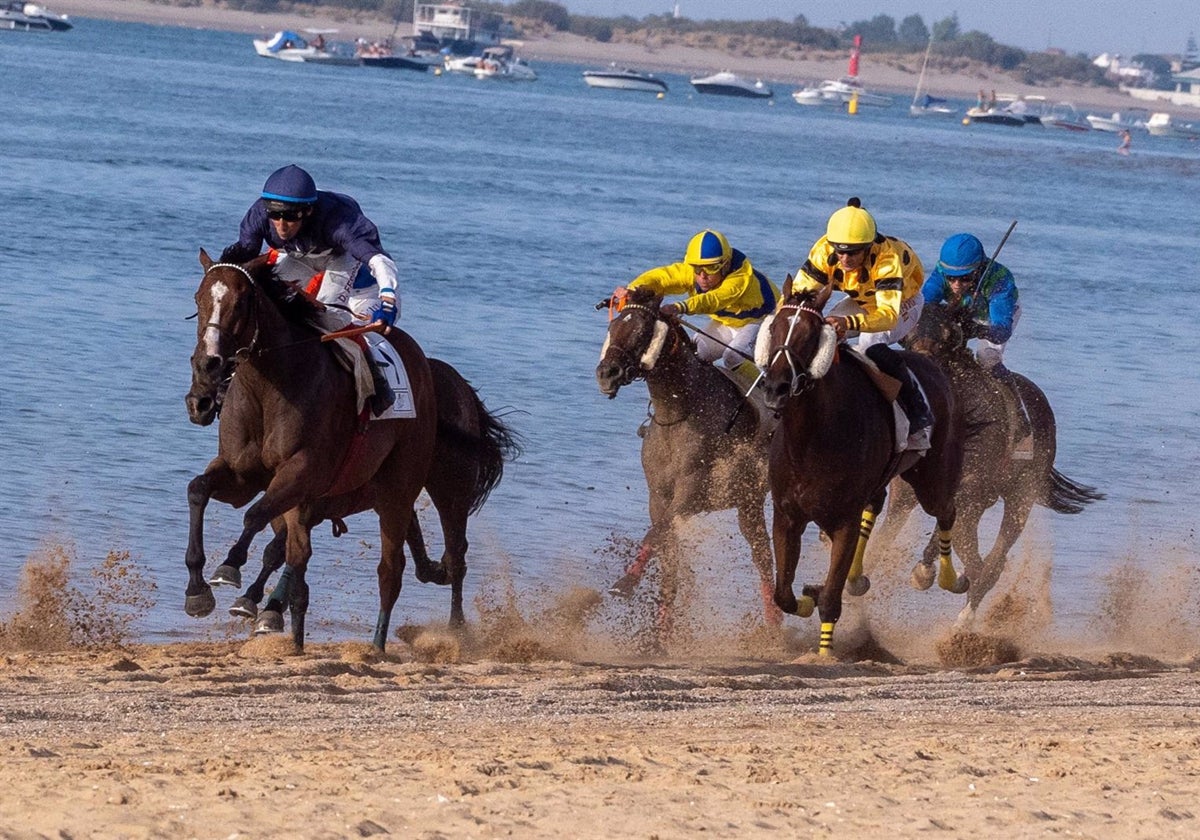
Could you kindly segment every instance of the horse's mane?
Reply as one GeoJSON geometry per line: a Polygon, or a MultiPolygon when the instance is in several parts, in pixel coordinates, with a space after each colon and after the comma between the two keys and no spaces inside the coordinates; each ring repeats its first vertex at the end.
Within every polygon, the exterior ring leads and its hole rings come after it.
{"type": "Polygon", "coordinates": [[[246,270],[253,280],[277,306],[286,319],[295,323],[311,323],[314,317],[324,310],[324,305],[318,302],[296,284],[282,280],[278,277],[274,267],[268,261],[267,256],[250,253],[240,244],[236,243],[223,250],[218,262],[239,265],[246,270]]]}

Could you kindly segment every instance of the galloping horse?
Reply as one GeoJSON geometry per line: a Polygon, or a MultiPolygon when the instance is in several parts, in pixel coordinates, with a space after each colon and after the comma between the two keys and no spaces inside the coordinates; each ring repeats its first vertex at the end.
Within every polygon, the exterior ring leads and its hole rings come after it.
{"type": "Polygon", "coordinates": [[[679,553],[677,528],[684,517],[736,508],[739,528],[749,545],[758,576],[767,622],[778,623],[780,617],[771,599],[771,556],[764,512],[766,489],[766,432],[753,405],[744,405],[745,398],[735,383],[713,365],[701,360],[679,322],[660,316],[661,297],[647,290],[631,289],[610,323],[595,375],[601,392],[611,398],[636,379],[645,379],[650,395],[651,413],[643,435],[641,458],[649,493],[650,527],[643,539],[637,558],[614,587],[615,594],[630,594],[654,554],[662,558],[659,633],[666,634],[671,628],[671,615],[679,584],[679,553]]]}
{"type": "MultiPolygon", "coordinates": [[[[438,405],[438,430],[433,466],[424,487],[437,511],[443,535],[444,551],[440,562],[434,563],[428,554],[418,517],[413,515],[406,538],[419,582],[451,586],[450,627],[461,627],[466,623],[463,608],[463,583],[466,574],[467,518],[480,509],[502,477],[505,462],[519,456],[521,445],[515,433],[494,413],[488,410],[470,383],[450,364],[434,358],[428,358],[438,405]]],[[[287,529],[281,525],[263,553],[263,567],[256,581],[230,606],[230,615],[257,620],[260,633],[282,629],[281,604],[269,603],[260,619],[257,609],[269,577],[283,564],[287,529]]],[[[241,586],[241,573],[239,568],[221,565],[209,580],[210,584],[241,586]]],[[[334,524],[334,535],[345,533],[345,525],[338,520],[334,524]]]]}
{"type": "MultiPolygon", "coordinates": [[[[913,463],[913,453],[896,454],[893,406],[871,381],[863,365],[845,358],[832,327],[825,325],[821,310],[829,294],[791,293],[789,277],[784,303],[760,330],[756,359],[766,372],[764,387],[768,405],[782,413],[769,450],[769,478],[773,504],[773,539],[776,563],[775,602],[785,612],[807,617],[816,605],[822,622],[818,653],[828,656],[848,577],[860,580],[862,556],[874,517],[881,510],[889,480],[899,473],[913,488],[923,508],[937,519],[940,551],[939,586],[962,593],[969,584],[953,570],[950,555],[950,533],[955,521],[955,493],[962,465],[961,418],[945,377],[932,361],[909,353],[905,359],[924,389],[936,419],[931,448],[913,463]],[[824,585],[804,586],[799,600],[792,589],[800,553],[801,537],[809,522],[815,522],[831,539],[830,564],[824,585]]],[[[931,563],[923,562],[921,588],[928,588],[934,577],[931,563]]]]}
{"type": "Polygon", "coordinates": [[[204,276],[195,297],[198,311],[197,344],[192,359],[192,385],[186,399],[191,422],[208,426],[223,401],[217,457],[187,486],[190,515],[185,611],[192,616],[206,616],[216,607],[210,584],[204,579],[203,514],[211,498],[239,508],[263,493],[246,511],[242,533],[230,550],[225,565],[243,566],[253,538],[275,519],[286,527],[286,562],[292,573],[280,600],[290,605],[293,641],[302,650],[309,590],[304,575],[311,552],[310,529],[323,518],[338,519],[373,508],[380,520],[381,558],[378,568],[380,606],[373,642],[377,650],[385,649],[391,613],[401,588],[404,563],[403,543],[413,514],[413,505],[430,470],[436,438],[436,399],[428,363],[418,344],[402,330],[392,328],[389,339],[398,352],[408,376],[416,417],[365,422],[358,416],[355,381],[310,323],[321,306],[275,278],[265,255],[242,265],[212,259],[201,249],[204,276]]]}
{"type": "MultiPolygon", "coordinates": [[[[1017,422],[1014,411],[1019,411],[1006,387],[982,368],[966,345],[961,325],[943,306],[926,306],[916,327],[905,340],[906,348],[936,360],[948,377],[965,420],[963,476],[957,497],[958,520],[953,542],[972,584],[957,624],[964,627],[974,619],[980,603],[996,583],[1004,569],[1008,553],[1021,534],[1035,502],[1061,514],[1080,513],[1088,503],[1105,498],[1093,488],[1072,481],[1054,468],[1056,449],[1056,419],[1043,391],[1026,377],[1013,373],[1013,379],[1028,413],[1034,443],[1031,460],[1013,459],[1013,444],[1017,422]],[[985,558],[980,556],[978,525],[983,513],[1002,499],[1003,518],[995,542],[985,558]]],[[[895,492],[879,537],[887,544],[898,531],[915,506],[910,492],[895,492]]]]}

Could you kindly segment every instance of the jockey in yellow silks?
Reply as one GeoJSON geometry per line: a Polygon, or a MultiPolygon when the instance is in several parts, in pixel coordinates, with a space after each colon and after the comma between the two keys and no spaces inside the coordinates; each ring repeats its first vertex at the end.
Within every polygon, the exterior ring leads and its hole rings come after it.
{"type": "Polygon", "coordinates": [[[695,235],[688,244],[683,261],[653,268],[641,274],[628,284],[630,289],[643,288],[663,296],[685,294],[685,299],[662,305],[661,310],[665,316],[708,315],[712,320],[695,338],[697,354],[704,361],[711,362],[722,359],[726,367],[732,369],[753,356],[755,341],[763,319],[774,311],[779,299],[779,289],[763,274],[754,268],[744,253],[731,247],[723,234],[707,229],[695,235]]]}

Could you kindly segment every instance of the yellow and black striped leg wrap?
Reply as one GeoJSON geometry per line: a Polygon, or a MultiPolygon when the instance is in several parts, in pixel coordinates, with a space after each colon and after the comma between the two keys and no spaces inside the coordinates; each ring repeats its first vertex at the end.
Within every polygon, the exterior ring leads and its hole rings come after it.
{"type": "Polygon", "coordinates": [[[951,554],[951,544],[950,531],[938,529],[938,545],[939,565],[938,584],[943,590],[952,591],[956,584],[958,576],[953,564],[951,554]]]}
{"type": "Polygon", "coordinates": [[[834,626],[834,622],[822,622],[820,629],[820,636],[818,654],[824,656],[830,655],[834,626]]]}

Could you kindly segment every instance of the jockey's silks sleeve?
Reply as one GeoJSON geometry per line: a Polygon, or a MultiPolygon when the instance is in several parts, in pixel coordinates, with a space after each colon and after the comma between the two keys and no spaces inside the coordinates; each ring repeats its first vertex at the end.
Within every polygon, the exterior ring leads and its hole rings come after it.
{"type": "Polygon", "coordinates": [[[835,250],[825,237],[817,241],[793,280],[793,290],[814,292],[832,284],[833,289],[843,292],[866,312],[849,317],[848,329],[869,333],[889,330],[897,323],[902,302],[920,293],[924,277],[923,266],[910,246],[895,237],[878,236],[872,244],[861,269],[847,272],[839,267],[835,250]]]}
{"type": "MultiPolygon", "coordinates": [[[[1012,337],[1014,315],[1018,301],[1018,291],[1011,271],[1000,263],[993,263],[983,282],[979,284],[980,292],[977,300],[973,294],[966,294],[963,304],[975,320],[988,324],[987,340],[1002,345],[1012,337]]],[[[936,267],[922,287],[922,292],[926,304],[943,304],[952,298],[948,279],[936,267]]]]}
{"type": "Polygon", "coordinates": [[[761,319],[774,310],[779,294],[777,287],[760,272],[756,271],[744,254],[734,248],[729,272],[719,286],[705,293],[696,286],[694,269],[687,263],[676,263],[652,269],[640,275],[629,284],[629,288],[647,288],[659,294],[688,294],[687,300],[679,302],[685,314],[708,315],[720,323],[736,328],[761,319]]]}

